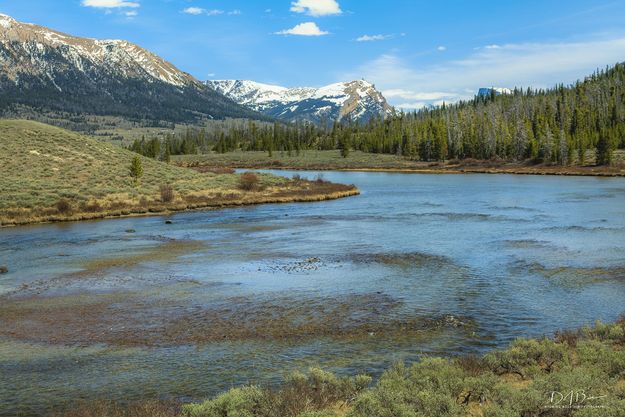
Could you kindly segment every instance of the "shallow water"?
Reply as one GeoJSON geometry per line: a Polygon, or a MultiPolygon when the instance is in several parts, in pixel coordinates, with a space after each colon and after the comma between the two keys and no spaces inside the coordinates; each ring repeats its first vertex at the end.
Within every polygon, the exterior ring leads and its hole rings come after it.
{"type": "MultiPolygon", "coordinates": [[[[288,370],[319,366],[341,373],[367,372],[376,375],[395,361],[414,361],[424,354],[452,355],[501,347],[516,337],[551,335],[555,330],[616,319],[625,309],[625,185],[622,179],[496,175],[427,175],[324,172],[324,179],[358,185],[361,196],[328,202],[261,206],[178,214],[172,217],[137,218],[0,229],[0,265],[6,264],[11,272],[0,277],[0,414],[37,413],[70,404],[77,399],[108,398],[122,401],[156,397],[188,400],[204,398],[235,385],[252,382],[277,383],[288,370]]],[[[298,172],[313,179],[318,173],[298,172]]]]}

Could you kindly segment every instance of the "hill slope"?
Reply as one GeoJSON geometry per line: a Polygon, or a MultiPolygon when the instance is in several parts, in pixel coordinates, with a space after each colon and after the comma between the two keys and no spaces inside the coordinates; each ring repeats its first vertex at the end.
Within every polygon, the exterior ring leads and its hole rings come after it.
{"type": "Polygon", "coordinates": [[[244,80],[206,81],[209,87],[241,104],[271,117],[286,121],[305,120],[317,123],[324,121],[329,122],[345,120],[351,120],[363,122],[375,117],[383,117],[390,116],[393,112],[391,107],[381,93],[377,90],[373,84],[363,80],[332,84],[321,88],[312,88],[308,87],[292,88],[270,85],[244,80]]]}
{"type": "Polygon", "coordinates": [[[21,23],[8,16],[0,14],[0,114],[26,114],[28,110],[35,109],[37,114],[48,111],[84,114],[119,116],[138,119],[163,120],[173,122],[191,121],[203,118],[218,119],[233,117],[262,118],[262,116],[207,88],[202,83],[151,52],[129,42],[120,40],[97,40],[76,37],[37,25],[21,23]]]}
{"type": "Polygon", "coordinates": [[[239,188],[240,176],[232,174],[199,173],[189,169],[172,166],[149,158],[142,158],[144,173],[139,186],[135,186],[129,172],[131,161],[137,154],[115,146],[97,141],[69,131],[31,121],[0,120],[0,188],[3,193],[0,203],[0,224],[29,223],[43,221],[94,218],[112,215],[124,215],[236,204],[290,201],[311,201],[349,195],[356,192],[355,188],[326,183],[319,184],[303,181],[293,182],[281,177],[260,174],[256,191],[244,191],[239,188]],[[175,197],[172,201],[161,201],[160,186],[168,184],[172,186],[175,197]]]}

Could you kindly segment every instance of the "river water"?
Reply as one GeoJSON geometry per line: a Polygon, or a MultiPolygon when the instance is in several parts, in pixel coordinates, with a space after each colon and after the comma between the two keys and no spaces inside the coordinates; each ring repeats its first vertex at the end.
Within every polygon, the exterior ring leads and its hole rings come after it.
{"type": "MultiPolygon", "coordinates": [[[[516,337],[550,336],[559,329],[613,320],[625,311],[625,183],[622,179],[499,175],[421,175],[386,173],[324,172],[325,180],[358,185],[362,195],[329,202],[257,206],[152,217],[22,227],[0,230],[0,265],[8,265],[9,273],[0,276],[0,415],[35,414],[72,405],[76,400],[106,398],[121,401],[155,398],[199,400],[242,383],[278,384],[287,371],[317,366],[343,374],[368,373],[376,376],[396,361],[413,362],[423,355],[453,355],[482,352],[506,345],[516,337]]],[[[316,172],[297,172],[304,177],[315,178],[316,172]]],[[[294,175],[282,170],[277,175],[294,175]]]]}

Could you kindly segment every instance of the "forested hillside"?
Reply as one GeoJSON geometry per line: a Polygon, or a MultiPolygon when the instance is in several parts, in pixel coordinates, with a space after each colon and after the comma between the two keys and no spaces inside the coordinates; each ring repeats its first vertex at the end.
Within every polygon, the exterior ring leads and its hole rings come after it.
{"type": "MultiPolygon", "coordinates": [[[[596,162],[600,165],[610,164],[613,149],[625,147],[625,64],[618,64],[613,67],[599,71],[571,86],[560,85],[549,90],[515,89],[512,94],[477,97],[469,101],[408,113],[385,119],[372,119],[365,125],[335,123],[332,128],[317,127],[309,124],[283,125],[279,124],[260,126],[252,121],[246,126],[219,132],[189,131],[184,135],[169,138],[161,153],[184,154],[206,151],[226,152],[237,150],[253,150],[297,152],[307,149],[325,150],[341,149],[345,155],[352,149],[366,152],[402,155],[410,159],[429,161],[471,158],[485,160],[496,159],[553,164],[585,164],[586,151],[596,149],[596,162]]],[[[148,140],[133,144],[134,151],[146,154],[154,153],[154,144],[148,140]]]]}

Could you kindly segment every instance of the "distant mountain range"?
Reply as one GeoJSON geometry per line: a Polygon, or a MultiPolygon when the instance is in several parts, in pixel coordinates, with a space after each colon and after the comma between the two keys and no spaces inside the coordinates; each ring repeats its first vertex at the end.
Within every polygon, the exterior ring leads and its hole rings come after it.
{"type": "MultiPolygon", "coordinates": [[[[302,87],[290,88],[243,80],[219,80],[202,82],[156,55],[132,43],[122,40],[100,40],[76,37],[37,25],[19,22],[9,16],[0,14],[0,116],[20,117],[25,115],[35,117],[48,112],[63,114],[63,120],[84,119],[90,115],[117,116],[127,119],[163,121],[171,123],[186,122],[190,123],[207,119],[244,118],[261,120],[306,121],[317,123],[331,123],[335,121],[352,121],[365,122],[372,118],[391,116],[395,112],[378,89],[371,83],[361,80],[333,84],[320,88],[302,87]]],[[[510,90],[503,88],[481,88],[477,95],[510,94],[510,90]]]]}
{"type": "Polygon", "coordinates": [[[294,88],[289,88],[244,80],[216,80],[205,82],[209,87],[242,105],[271,117],[286,121],[305,120],[315,123],[352,120],[357,121],[365,121],[373,117],[384,117],[392,114],[393,110],[384,97],[371,83],[363,80],[332,84],[321,88],[300,87],[294,88]]]}
{"type": "Polygon", "coordinates": [[[229,117],[264,118],[264,116],[236,103],[211,89],[190,75],[179,70],[175,66],[143,48],[124,40],[97,40],[76,37],[33,24],[20,23],[8,16],[0,14],[0,114],[14,114],[24,108],[39,111],[55,111],[76,114],[112,115],[132,118],[164,120],[175,122],[229,117]]]}

